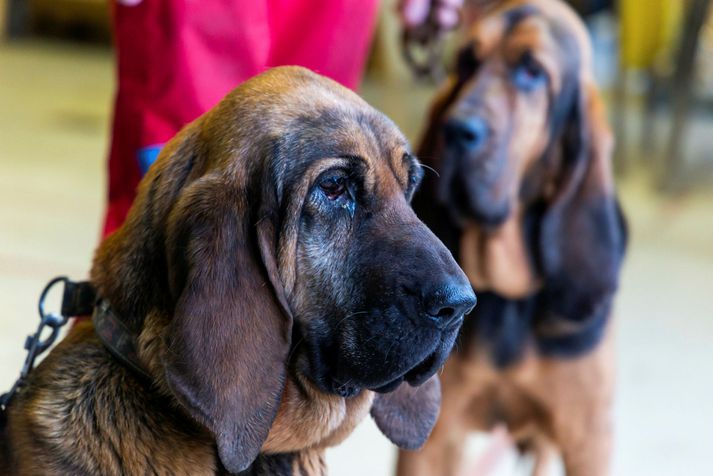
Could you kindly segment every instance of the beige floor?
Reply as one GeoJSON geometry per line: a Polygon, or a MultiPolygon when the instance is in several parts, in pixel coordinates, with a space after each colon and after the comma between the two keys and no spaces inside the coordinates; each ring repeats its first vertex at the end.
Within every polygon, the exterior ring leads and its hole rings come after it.
{"type": "MultiPolygon", "coordinates": [[[[0,389],[8,388],[19,370],[23,357],[21,349],[24,336],[36,326],[36,298],[45,281],[56,274],[67,274],[77,279],[85,276],[98,235],[105,187],[104,164],[112,89],[111,57],[107,50],[36,43],[0,45],[0,329],[0,389]]],[[[628,179],[621,189],[632,230],[632,243],[625,267],[622,290],[618,303],[619,393],[616,410],[617,433],[615,475],[713,475],[713,304],[713,194],[694,194],[670,201],[653,195],[644,179],[628,179]]],[[[394,451],[370,421],[362,425],[346,444],[330,452],[329,460],[333,475],[390,475],[394,451]]],[[[396,119],[410,136],[416,136],[429,91],[409,86],[378,86],[367,82],[365,96],[396,119]]],[[[495,471],[500,475],[522,473],[522,467],[511,454],[495,471]]],[[[482,440],[474,440],[473,452],[484,444],[482,440]]]]}

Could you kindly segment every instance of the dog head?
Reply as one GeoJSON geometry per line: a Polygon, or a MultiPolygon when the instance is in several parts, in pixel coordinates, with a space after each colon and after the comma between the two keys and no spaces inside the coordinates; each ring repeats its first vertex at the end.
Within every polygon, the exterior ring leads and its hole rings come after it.
{"type": "Polygon", "coordinates": [[[498,3],[471,26],[465,46],[459,51],[454,74],[433,106],[431,120],[419,152],[427,164],[438,170],[441,178],[429,180],[417,202],[417,211],[458,256],[476,290],[490,290],[510,299],[523,299],[541,291],[537,335],[543,351],[556,354],[575,354],[595,344],[608,314],[625,245],[625,229],[613,186],[611,167],[612,139],[591,70],[591,47],[583,23],[567,5],[555,0],[512,0],[498,3]]]}
{"type": "Polygon", "coordinates": [[[465,314],[473,307],[475,299],[466,277],[441,242],[417,219],[408,202],[421,178],[420,166],[396,126],[353,93],[327,79],[296,67],[277,68],[242,84],[213,109],[182,130],[165,148],[141,184],[138,196],[125,225],[101,244],[91,276],[99,292],[134,331],[141,332],[149,315],[166,316],[160,336],[163,348],[155,371],[190,415],[213,432],[222,462],[232,472],[243,470],[254,460],[266,438],[277,412],[288,372],[326,396],[352,397],[364,390],[394,393],[375,400],[375,417],[388,437],[407,446],[418,446],[428,434],[438,408],[438,384],[424,385],[426,412],[412,417],[428,421],[421,433],[412,436],[391,415],[404,405],[410,408],[420,397],[414,388],[431,377],[447,357],[465,314]]]}

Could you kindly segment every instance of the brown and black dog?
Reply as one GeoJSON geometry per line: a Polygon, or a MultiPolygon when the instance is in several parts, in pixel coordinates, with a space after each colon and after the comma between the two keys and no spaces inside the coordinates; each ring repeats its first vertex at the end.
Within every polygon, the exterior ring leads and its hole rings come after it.
{"type": "Polygon", "coordinates": [[[126,223],[98,247],[90,278],[100,298],[136,337],[138,358],[148,380],[124,365],[105,349],[89,321],[74,327],[64,341],[32,372],[28,385],[10,402],[8,426],[1,447],[0,474],[105,475],[323,474],[322,449],[341,442],[369,411],[385,435],[404,448],[421,446],[436,419],[441,394],[435,374],[449,353],[464,317],[476,303],[470,284],[444,245],[418,219],[408,203],[421,177],[421,168],[394,124],[355,95],[332,81],[295,66],[273,69],[241,85],[209,112],[182,130],[166,147],[143,181],[126,223]]]}
{"type": "Polygon", "coordinates": [[[552,448],[560,450],[568,475],[604,475],[608,470],[611,441],[610,412],[614,373],[611,334],[608,324],[626,242],[626,228],[615,194],[611,169],[612,138],[591,70],[591,46],[583,23],[569,7],[557,0],[503,1],[486,11],[469,29],[468,40],[458,55],[456,71],[435,102],[420,152],[421,160],[441,173],[428,178],[414,200],[414,209],[458,259],[479,297],[479,304],[464,325],[457,348],[442,373],[443,405],[435,430],[421,452],[400,452],[399,475],[439,476],[457,474],[465,438],[473,430],[487,431],[504,422],[517,443],[536,454],[536,473],[542,475],[552,448]]]}

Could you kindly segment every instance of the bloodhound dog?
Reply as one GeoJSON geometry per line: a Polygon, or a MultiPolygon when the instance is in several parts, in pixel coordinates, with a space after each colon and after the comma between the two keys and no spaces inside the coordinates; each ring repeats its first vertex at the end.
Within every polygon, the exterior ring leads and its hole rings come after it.
{"type": "Polygon", "coordinates": [[[139,374],[104,346],[90,321],[76,326],[30,376],[29,384],[12,400],[0,464],[0,474],[105,475],[324,474],[323,448],[340,443],[369,411],[384,434],[399,446],[414,448],[425,442],[439,411],[440,387],[435,372],[442,366],[458,334],[464,315],[476,304],[472,288],[448,250],[416,216],[409,203],[423,173],[395,124],[337,83],[295,66],[273,69],[240,85],[213,109],[182,130],[165,148],[141,184],[138,197],[125,224],[98,247],[90,277],[99,298],[128,334],[135,336],[139,374]]]}
{"type": "Polygon", "coordinates": [[[456,349],[441,374],[443,397],[441,414],[431,437],[421,452],[401,452],[398,473],[403,476],[457,474],[465,439],[472,430],[488,431],[504,423],[520,449],[534,451],[536,474],[544,474],[548,455],[560,451],[568,475],[604,475],[608,470],[612,431],[610,417],[614,374],[611,330],[608,325],[626,243],[626,226],[615,195],[611,167],[612,138],[592,75],[590,42],[583,24],[569,7],[557,0],[500,1],[474,23],[458,56],[455,72],[434,103],[419,155],[424,162],[441,173],[428,178],[414,200],[414,209],[458,259],[478,295],[479,304],[463,326],[456,349]]]}

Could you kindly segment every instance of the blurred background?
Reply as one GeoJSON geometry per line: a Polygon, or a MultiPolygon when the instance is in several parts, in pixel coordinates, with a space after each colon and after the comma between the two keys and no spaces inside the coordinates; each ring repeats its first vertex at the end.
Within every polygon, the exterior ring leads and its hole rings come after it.
{"type": "MultiPolygon", "coordinates": [[[[713,22],[709,0],[620,0],[614,3],[582,0],[573,2],[585,16],[595,47],[596,74],[608,100],[611,120],[617,136],[616,165],[618,186],[631,231],[631,243],[625,264],[615,321],[619,362],[614,467],[615,475],[713,475],[713,174],[713,22]]],[[[100,233],[106,198],[106,163],[115,80],[108,0],[0,0],[0,391],[10,387],[22,366],[24,337],[37,327],[36,298],[48,279],[61,273],[77,279],[86,277],[100,233]]],[[[390,115],[416,145],[436,85],[415,81],[403,62],[399,48],[400,27],[393,0],[383,0],[366,76],[359,91],[370,103],[390,115]]],[[[390,475],[396,452],[370,421],[364,423],[346,443],[328,453],[331,475],[390,475]]],[[[527,474],[529,466],[511,451],[504,451],[486,474],[527,474]]],[[[494,443],[479,435],[469,442],[469,459],[473,462],[494,443]]]]}

